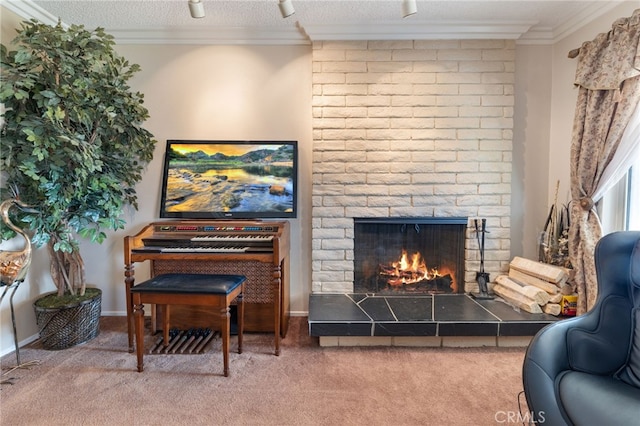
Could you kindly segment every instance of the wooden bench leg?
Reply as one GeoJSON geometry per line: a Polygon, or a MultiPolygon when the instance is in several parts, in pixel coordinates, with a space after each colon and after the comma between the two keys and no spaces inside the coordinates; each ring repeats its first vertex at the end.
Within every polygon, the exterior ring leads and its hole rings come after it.
{"type": "Polygon", "coordinates": [[[229,372],[229,351],[230,329],[230,318],[229,307],[225,306],[221,311],[221,331],[222,343],[224,372],[224,376],[228,378],[229,372]]]}
{"type": "Polygon", "coordinates": [[[126,293],[127,323],[128,345],[128,349],[129,353],[133,353],[134,349],[134,327],[133,304],[133,298],[130,290],[132,286],[134,281],[132,277],[127,277],[125,280],[126,293]]]}
{"type": "Polygon", "coordinates": [[[238,353],[240,354],[242,353],[243,343],[244,321],[244,303],[243,299],[244,283],[243,285],[242,292],[238,295],[237,300],[237,311],[238,333],[238,353]]]}
{"type": "Polygon", "coordinates": [[[170,321],[170,309],[169,305],[161,305],[162,309],[163,317],[163,347],[167,348],[166,347],[169,345],[170,335],[169,337],[170,321]]]}
{"type": "Polygon", "coordinates": [[[141,298],[139,294],[135,294],[133,300],[134,298],[133,314],[135,321],[136,352],[137,358],[137,368],[138,372],[143,372],[144,332],[144,306],[141,301],[141,298]]]}
{"type": "Polygon", "coordinates": [[[277,282],[274,299],[274,337],[275,355],[278,356],[280,355],[280,333],[281,323],[280,319],[281,311],[281,285],[279,281],[277,282]]]}

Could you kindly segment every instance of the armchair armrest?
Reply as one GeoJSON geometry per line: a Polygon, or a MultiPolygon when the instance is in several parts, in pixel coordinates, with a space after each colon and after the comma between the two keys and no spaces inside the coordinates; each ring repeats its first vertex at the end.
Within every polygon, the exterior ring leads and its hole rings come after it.
{"type": "Polygon", "coordinates": [[[567,354],[567,334],[572,325],[581,322],[584,317],[578,317],[549,325],[537,333],[529,345],[524,358],[522,375],[526,399],[534,421],[538,423],[546,423],[556,425],[562,425],[567,423],[558,402],[556,387],[556,378],[564,371],[569,370],[569,360],[567,354]]]}
{"type": "Polygon", "coordinates": [[[539,415],[538,422],[544,419],[551,424],[562,424],[566,421],[558,402],[557,390],[558,380],[562,373],[569,370],[599,375],[611,375],[624,365],[627,357],[630,343],[628,338],[631,326],[631,316],[620,313],[631,311],[630,302],[625,298],[615,295],[610,295],[598,301],[598,306],[586,314],[575,318],[563,320],[545,327],[532,340],[527,350],[523,366],[523,381],[527,400],[534,417],[539,415]],[[536,407],[545,407],[544,412],[536,411],[536,407]]]}

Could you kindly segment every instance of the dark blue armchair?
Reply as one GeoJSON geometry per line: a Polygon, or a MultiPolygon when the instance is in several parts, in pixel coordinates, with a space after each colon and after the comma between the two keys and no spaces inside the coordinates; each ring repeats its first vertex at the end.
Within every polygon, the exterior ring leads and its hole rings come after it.
{"type": "Polygon", "coordinates": [[[598,296],[594,307],[587,313],[578,317],[559,321],[542,329],[531,341],[526,352],[523,367],[523,383],[528,406],[536,423],[543,425],[640,425],[640,232],[631,231],[613,233],[603,237],[597,244],[595,254],[598,288],[598,296]]]}

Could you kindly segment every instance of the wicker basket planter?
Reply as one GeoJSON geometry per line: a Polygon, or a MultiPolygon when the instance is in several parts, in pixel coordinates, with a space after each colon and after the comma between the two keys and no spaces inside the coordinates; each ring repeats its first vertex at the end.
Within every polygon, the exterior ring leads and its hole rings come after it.
{"type": "Polygon", "coordinates": [[[101,300],[102,292],[98,289],[87,289],[87,294],[91,290],[94,294],[90,299],[56,308],[38,306],[38,300],[34,304],[37,325],[39,329],[40,340],[44,349],[57,350],[68,348],[88,341],[98,336],[99,332],[99,323],[101,311],[101,300]]]}

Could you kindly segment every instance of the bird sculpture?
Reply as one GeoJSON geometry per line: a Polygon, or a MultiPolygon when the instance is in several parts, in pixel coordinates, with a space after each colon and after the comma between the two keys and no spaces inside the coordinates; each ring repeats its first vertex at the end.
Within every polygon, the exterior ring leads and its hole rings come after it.
{"type": "Polygon", "coordinates": [[[32,245],[29,237],[26,232],[11,222],[9,214],[11,208],[15,206],[27,212],[37,212],[17,199],[8,199],[0,204],[0,215],[5,224],[23,238],[25,242],[24,247],[20,250],[0,250],[0,284],[4,289],[0,298],[0,304],[11,287],[13,289],[10,297],[11,313],[15,346],[16,352],[17,365],[20,366],[20,361],[19,348],[17,340],[15,313],[13,303],[13,297],[18,287],[24,280],[31,262],[32,245]]]}
{"type": "Polygon", "coordinates": [[[30,238],[23,230],[11,222],[9,211],[14,205],[26,210],[30,206],[27,206],[16,199],[8,199],[0,204],[0,215],[4,223],[24,239],[25,243],[24,247],[20,250],[0,250],[0,280],[3,286],[9,286],[18,281],[23,281],[30,266],[32,249],[30,238]]]}

